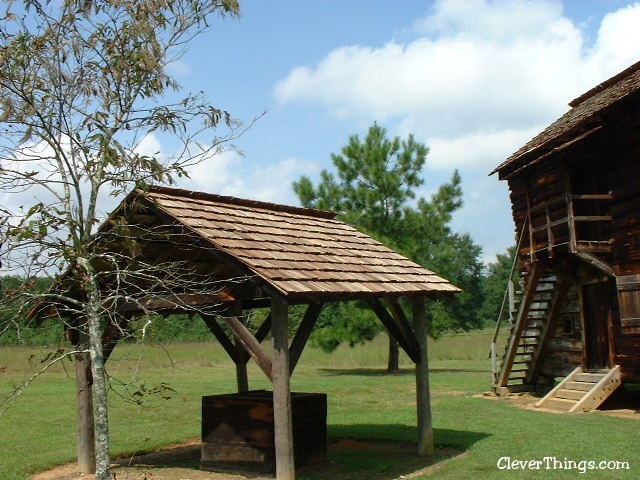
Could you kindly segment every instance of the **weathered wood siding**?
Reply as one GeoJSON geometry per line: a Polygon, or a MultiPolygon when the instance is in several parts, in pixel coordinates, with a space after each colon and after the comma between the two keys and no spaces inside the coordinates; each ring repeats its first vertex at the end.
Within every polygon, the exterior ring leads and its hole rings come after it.
{"type": "Polygon", "coordinates": [[[569,290],[561,312],[553,328],[553,332],[543,359],[543,363],[540,371],[542,375],[552,378],[566,376],[579,365],[583,362],[583,354],[582,329],[580,318],[577,288],[574,284],[569,290]]]}
{"type": "MultiPolygon", "coordinates": [[[[274,414],[272,392],[259,390],[233,394],[206,396],[202,397],[202,431],[201,468],[206,470],[241,471],[257,472],[275,474],[274,414]]],[[[327,439],[326,422],[327,403],[326,394],[314,393],[291,393],[295,466],[300,467],[325,460],[327,439]]]]}
{"type": "Polygon", "coordinates": [[[608,159],[610,167],[609,174],[610,184],[613,198],[611,209],[613,219],[612,223],[613,247],[612,261],[617,275],[627,275],[640,274],[640,141],[637,140],[628,144],[628,148],[621,152],[617,152],[613,158],[608,159]]]}
{"type": "Polygon", "coordinates": [[[619,304],[619,319],[616,323],[614,329],[615,357],[616,363],[620,365],[623,381],[640,383],[640,274],[617,277],[617,288],[619,304]]]}
{"type": "MultiPolygon", "coordinates": [[[[562,204],[551,205],[548,211],[544,208],[535,209],[536,206],[543,205],[564,194],[564,174],[560,165],[548,162],[530,168],[527,174],[514,177],[509,180],[510,195],[512,206],[512,213],[516,229],[516,241],[522,232],[524,236],[521,243],[519,255],[525,262],[530,259],[531,247],[533,243],[533,251],[539,251],[548,247],[547,232],[543,230],[531,233],[528,228],[523,230],[523,226],[530,220],[534,228],[547,223],[547,213],[552,221],[566,217],[566,206],[562,204]],[[530,206],[535,208],[530,210],[530,206]]],[[[563,243],[568,243],[569,233],[567,226],[557,226],[553,232],[556,244],[563,243]]]]}
{"type": "Polygon", "coordinates": [[[617,277],[619,315],[614,325],[615,362],[621,366],[622,381],[640,383],[640,160],[640,139],[635,128],[631,135],[622,129],[620,134],[624,139],[622,147],[616,153],[615,161],[611,163],[611,168],[609,176],[613,195],[612,208],[612,231],[614,240],[612,258],[617,277]]]}

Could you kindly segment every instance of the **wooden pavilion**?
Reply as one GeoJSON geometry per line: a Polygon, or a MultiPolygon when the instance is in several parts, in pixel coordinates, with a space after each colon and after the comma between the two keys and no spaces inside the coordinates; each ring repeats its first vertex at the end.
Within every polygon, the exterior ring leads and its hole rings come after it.
{"type": "Polygon", "coordinates": [[[597,407],[621,382],[640,383],[640,66],[638,62],[572,101],[568,111],[494,170],[509,186],[517,244],[515,286],[505,298],[501,319],[509,317],[509,331],[501,362],[495,354],[500,322],[492,346],[494,358],[494,390],[499,394],[535,389],[536,384],[551,383],[556,377],[565,377],[538,405],[564,411],[582,411],[597,407]]]}
{"type": "MultiPolygon", "coordinates": [[[[239,393],[248,389],[246,363],[251,357],[272,382],[276,475],[279,480],[292,480],[295,476],[291,405],[290,378],[323,305],[327,302],[358,299],[366,302],[416,365],[418,444],[418,455],[430,455],[433,450],[427,362],[425,300],[456,293],[460,289],[334,217],[334,213],[161,187],[133,191],[111,215],[102,227],[98,248],[112,253],[127,250],[127,263],[119,267],[121,272],[134,271],[139,263],[176,264],[174,275],[206,279],[199,291],[167,292],[160,286],[120,285],[117,297],[109,296],[123,322],[145,313],[198,312],[235,364],[239,393]],[[242,312],[267,307],[271,312],[254,334],[241,320],[242,312]],[[288,313],[290,305],[305,305],[307,311],[290,342],[288,313]],[[412,321],[405,316],[399,302],[403,296],[412,307],[412,321]],[[270,331],[274,349],[266,349],[260,344],[270,331]],[[223,324],[234,334],[227,337],[223,324]]],[[[76,372],[79,423],[78,436],[78,462],[83,470],[91,469],[93,455],[89,357],[85,355],[78,358],[76,372]]],[[[106,358],[118,340],[121,328],[108,328],[104,341],[106,358]]],[[[69,335],[80,347],[87,338],[72,328],[69,335]]],[[[108,269],[97,262],[94,269],[108,269]]]]}

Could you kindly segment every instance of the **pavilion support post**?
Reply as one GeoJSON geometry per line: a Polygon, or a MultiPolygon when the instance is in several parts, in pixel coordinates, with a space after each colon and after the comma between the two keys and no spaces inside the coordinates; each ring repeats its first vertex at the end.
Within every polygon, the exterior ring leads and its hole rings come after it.
{"type": "MultiPolygon", "coordinates": [[[[77,420],[77,456],[78,470],[82,473],[94,473],[96,468],[95,459],[93,407],[92,396],[92,386],[91,361],[89,351],[75,354],[75,374],[77,395],[76,396],[77,420]]],[[[88,350],[88,335],[81,330],[77,332],[77,338],[76,347],[80,350],[88,350]]]]}
{"type": "Polygon", "coordinates": [[[244,348],[237,338],[235,340],[236,356],[236,362],[235,362],[237,382],[237,390],[239,393],[243,392],[247,392],[249,389],[248,373],[247,368],[247,363],[246,359],[249,358],[246,354],[244,348]]]}
{"type": "Polygon", "coordinates": [[[415,370],[416,374],[417,410],[417,427],[418,433],[417,454],[422,457],[432,456],[434,452],[434,446],[430,399],[427,341],[427,323],[425,303],[425,298],[421,297],[417,297],[413,299],[413,315],[414,331],[419,348],[419,358],[415,370]]]}
{"type": "MultiPolygon", "coordinates": [[[[236,335],[234,343],[236,351],[235,364],[236,369],[237,387],[239,393],[249,391],[249,386],[247,364],[247,360],[248,358],[243,346],[238,337],[236,335]]],[[[233,308],[233,314],[240,320],[242,317],[242,306],[240,302],[235,302],[233,308]]]]}
{"type": "Polygon", "coordinates": [[[291,404],[288,333],[288,305],[276,298],[272,298],[271,307],[273,346],[272,376],[273,388],[274,440],[275,447],[276,473],[277,480],[295,480],[294,451],[291,404]]]}

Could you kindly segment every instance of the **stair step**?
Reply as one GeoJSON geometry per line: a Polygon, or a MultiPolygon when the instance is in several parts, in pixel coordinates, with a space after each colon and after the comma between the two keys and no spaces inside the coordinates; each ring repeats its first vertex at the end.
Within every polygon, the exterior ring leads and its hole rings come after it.
{"type": "Polygon", "coordinates": [[[550,302],[546,301],[538,301],[533,303],[532,303],[529,308],[529,312],[536,311],[546,311],[549,307],[550,302]]]}
{"type": "Polygon", "coordinates": [[[555,398],[565,399],[572,400],[579,400],[583,398],[586,393],[585,391],[574,390],[564,389],[559,389],[555,394],[555,398]]]}
{"type": "Polygon", "coordinates": [[[537,290],[536,288],[536,292],[540,293],[547,292],[551,292],[556,288],[556,284],[553,282],[548,282],[544,284],[539,284],[537,290]]]}
{"type": "Polygon", "coordinates": [[[525,324],[525,329],[538,329],[543,327],[546,321],[546,317],[545,315],[541,315],[537,317],[528,317],[525,324]]]}
{"type": "Polygon", "coordinates": [[[579,373],[574,376],[572,380],[580,382],[587,382],[596,383],[601,380],[604,376],[606,374],[598,373],[579,373]]]}
{"type": "Polygon", "coordinates": [[[567,412],[574,406],[577,404],[577,401],[559,398],[548,398],[541,406],[544,408],[547,408],[560,411],[567,412]]]}
{"type": "Polygon", "coordinates": [[[581,391],[585,392],[590,390],[595,384],[591,382],[568,381],[566,384],[566,389],[571,390],[581,391]]]}

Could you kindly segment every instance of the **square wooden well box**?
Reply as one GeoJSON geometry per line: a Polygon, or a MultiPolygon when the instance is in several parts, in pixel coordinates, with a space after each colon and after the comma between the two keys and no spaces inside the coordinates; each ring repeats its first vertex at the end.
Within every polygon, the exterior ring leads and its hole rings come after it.
{"type": "MultiPolygon", "coordinates": [[[[274,422],[273,417],[273,393],[264,389],[240,393],[206,396],[202,396],[202,429],[201,468],[205,470],[220,471],[244,471],[275,474],[274,422]]],[[[327,453],[327,432],[326,423],[327,403],[326,394],[316,393],[291,393],[295,466],[300,467],[324,461],[327,453]]]]}

